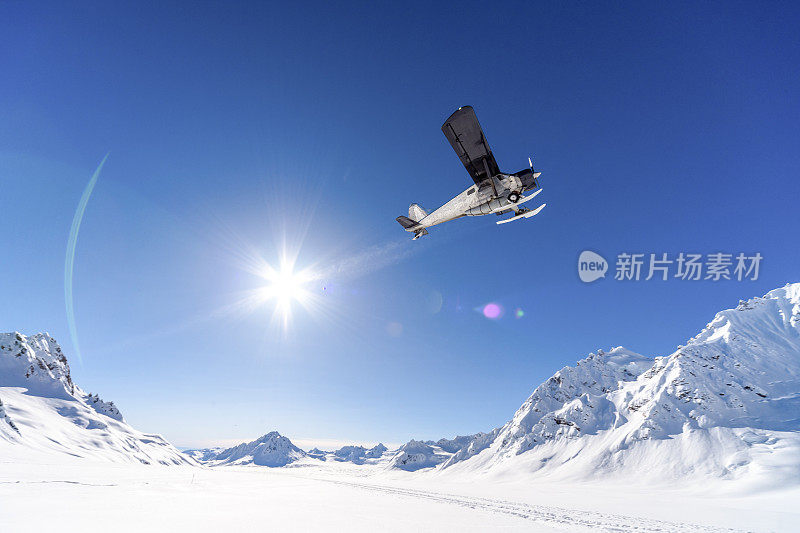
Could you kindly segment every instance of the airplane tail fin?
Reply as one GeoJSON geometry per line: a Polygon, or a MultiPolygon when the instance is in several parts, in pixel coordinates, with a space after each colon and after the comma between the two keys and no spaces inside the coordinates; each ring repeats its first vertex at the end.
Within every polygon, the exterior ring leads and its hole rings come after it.
{"type": "Polygon", "coordinates": [[[418,222],[425,218],[428,214],[422,207],[415,203],[412,203],[409,208],[409,218],[414,221],[418,222]]]}
{"type": "Polygon", "coordinates": [[[421,236],[428,234],[427,230],[423,227],[416,229],[419,225],[419,222],[427,216],[427,212],[417,204],[411,204],[409,208],[409,217],[401,216],[397,217],[396,219],[403,227],[406,231],[413,232],[415,234],[414,238],[415,240],[421,236]]]}

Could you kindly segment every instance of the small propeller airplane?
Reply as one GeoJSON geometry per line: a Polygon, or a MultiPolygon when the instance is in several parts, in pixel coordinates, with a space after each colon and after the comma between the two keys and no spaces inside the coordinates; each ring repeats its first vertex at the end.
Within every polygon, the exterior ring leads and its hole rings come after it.
{"type": "Polygon", "coordinates": [[[501,172],[489,146],[472,107],[464,105],[454,112],[445,122],[442,127],[443,132],[473,180],[473,185],[434,211],[429,214],[416,203],[410,205],[408,217],[400,216],[396,219],[407,232],[414,233],[413,241],[428,233],[426,228],[466,216],[479,216],[493,213],[499,215],[513,211],[514,216],[497,222],[497,225],[534,216],[544,208],[544,204],[532,210],[520,206],[532,199],[542,191],[537,180],[541,173],[534,171],[532,159],[528,158],[530,168],[511,174],[501,172]],[[536,190],[531,195],[523,196],[526,192],[536,190]]]}

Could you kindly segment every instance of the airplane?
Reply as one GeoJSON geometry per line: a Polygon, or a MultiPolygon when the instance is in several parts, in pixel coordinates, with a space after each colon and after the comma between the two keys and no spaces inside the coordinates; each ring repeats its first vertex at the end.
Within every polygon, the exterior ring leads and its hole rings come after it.
{"type": "Polygon", "coordinates": [[[410,205],[408,217],[399,215],[396,219],[406,231],[414,234],[413,240],[428,234],[427,228],[465,216],[476,216],[514,212],[513,217],[496,222],[501,224],[534,216],[544,208],[544,204],[532,210],[520,206],[532,199],[542,191],[537,180],[541,172],[534,172],[532,159],[528,158],[530,168],[511,174],[501,172],[484,135],[473,108],[469,106],[462,106],[451,115],[442,126],[443,132],[474,182],[472,186],[429,214],[415,202],[410,205]],[[523,196],[526,192],[536,190],[531,195],[523,196]]]}

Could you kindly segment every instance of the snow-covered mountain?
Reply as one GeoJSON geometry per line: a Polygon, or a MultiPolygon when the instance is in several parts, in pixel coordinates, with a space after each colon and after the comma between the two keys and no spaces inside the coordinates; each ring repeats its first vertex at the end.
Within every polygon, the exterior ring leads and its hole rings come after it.
{"type": "Polygon", "coordinates": [[[344,446],[334,451],[326,451],[315,448],[307,452],[297,447],[287,438],[274,431],[251,442],[241,444],[231,448],[210,448],[185,450],[184,453],[202,463],[212,466],[232,464],[252,464],[273,467],[285,466],[298,460],[306,457],[312,460],[327,461],[350,462],[361,465],[366,464],[374,464],[381,458],[388,449],[381,443],[371,448],[354,445],[344,446]]]}
{"type": "Polygon", "coordinates": [[[56,453],[115,462],[130,462],[148,464],[197,464],[191,459],[186,457],[160,436],[141,433],[126,423],[120,411],[113,403],[104,401],[96,394],[87,394],[72,382],[68,362],[57,342],[46,333],[29,336],[16,333],[0,333],[0,447],[10,454],[30,452],[37,453],[56,453]]]}
{"type": "Polygon", "coordinates": [[[410,471],[414,471],[437,466],[445,462],[452,457],[453,452],[448,451],[430,441],[425,442],[421,441],[412,440],[399,448],[392,457],[389,462],[389,467],[399,469],[410,471]]]}
{"type": "Polygon", "coordinates": [[[489,433],[480,433],[464,436],[457,436],[452,439],[443,438],[436,441],[418,441],[413,439],[393,452],[388,462],[388,467],[409,471],[414,471],[441,465],[443,468],[448,465],[472,456],[489,446],[496,436],[499,428],[489,433]]]}
{"type": "Polygon", "coordinates": [[[187,449],[182,452],[189,456],[196,461],[202,463],[208,462],[213,460],[221,451],[226,449],[223,447],[211,447],[213,448],[191,449],[187,449]]]}
{"type": "Polygon", "coordinates": [[[333,452],[324,451],[316,447],[307,452],[307,456],[312,458],[321,460],[325,461],[328,455],[333,452]]]}
{"type": "Polygon", "coordinates": [[[508,443],[518,438],[534,440],[549,435],[562,434],[575,431],[574,427],[563,423],[563,419],[554,417],[552,413],[570,401],[585,394],[602,394],[615,388],[619,382],[634,379],[652,365],[653,360],[620,347],[606,353],[601,350],[578,362],[575,368],[566,366],[537,388],[517,412],[511,422],[490,432],[424,442],[412,440],[401,447],[390,461],[390,467],[411,471],[436,466],[446,468],[475,456],[493,444],[499,438],[508,443]]]}
{"type": "Polygon", "coordinates": [[[212,466],[233,464],[240,465],[252,464],[261,466],[276,467],[285,466],[307,456],[306,452],[295,446],[288,438],[281,435],[276,431],[272,431],[253,441],[225,449],[215,449],[187,450],[183,453],[212,466]]]}
{"type": "Polygon", "coordinates": [[[566,367],[540,385],[486,446],[474,442],[472,451],[459,450],[440,467],[455,471],[521,471],[575,478],[620,475],[657,479],[696,476],[730,479],[747,478],[757,483],[800,482],[800,284],[791,284],[719,313],[701,332],[669,356],[649,359],[621,348],[592,354],[574,367],[566,367]]]}
{"type": "MultiPolygon", "coordinates": [[[[613,422],[613,417],[608,409],[597,409],[598,399],[617,388],[623,383],[633,380],[653,365],[653,360],[618,346],[607,352],[600,350],[579,361],[575,367],[565,367],[535,389],[533,393],[517,411],[511,421],[497,431],[491,442],[486,443],[484,448],[497,441],[503,449],[512,448],[516,454],[532,448],[536,443],[561,436],[570,437],[585,434],[590,425],[594,428],[613,422]]],[[[472,454],[464,453],[450,464],[467,459],[483,450],[476,448],[472,454]]]]}
{"type": "Polygon", "coordinates": [[[620,477],[645,482],[694,477],[746,480],[761,487],[800,483],[800,283],[785,286],[721,312],[698,334],[667,357],[649,358],[621,347],[591,354],[574,365],[565,367],[537,387],[507,423],[489,432],[432,441],[411,441],[391,453],[384,447],[346,446],[330,453],[316,449],[306,453],[276,431],[231,448],[189,450],[183,455],[158,436],[141,434],[128,425],[115,405],[83,391],[72,382],[67,361],[56,342],[47,335],[0,334],[0,446],[25,447],[117,461],[174,464],[197,461],[212,465],[240,465],[287,466],[299,460],[311,464],[335,461],[414,471],[438,470],[443,474],[507,474],[572,479],[620,477]]]}
{"type": "Polygon", "coordinates": [[[381,458],[388,449],[381,442],[379,444],[369,449],[362,446],[351,445],[342,447],[332,453],[333,458],[338,461],[346,461],[358,464],[363,464],[368,460],[381,458]]]}

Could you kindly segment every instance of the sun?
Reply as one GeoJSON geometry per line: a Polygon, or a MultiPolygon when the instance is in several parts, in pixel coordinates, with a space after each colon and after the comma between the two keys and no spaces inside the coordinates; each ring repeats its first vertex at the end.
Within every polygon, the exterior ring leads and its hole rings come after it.
{"type": "Polygon", "coordinates": [[[280,272],[273,284],[276,299],[283,304],[290,303],[293,299],[302,297],[303,287],[301,281],[292,271],[285,270],[280,272]]]}
{"type": "Polygon", "coordinates": [[[312,297],[309,284],[314,278],[313,273],[308,269],[296,271],[293,262],[282,260],[280,268],[277,269],[269,265],[265,265],[261,275],[268,283],[259,289],[259,297],[264,302],[273,302],[275,306],[274,318],[280,319],[284,330],[288,328],[291,317],[293,304],[297,303],[306,306],[312,297]]]}
{"type": "Polygon", "coordinates": [[[301,303],[307,300],[308,293],[306,287],[308,280],[304,272],[294,272],[291,266],[283,266],[271,282],[270,287],[278,304],[282,306],[290,306],[293,301],[297,301],[301,303]]]}

